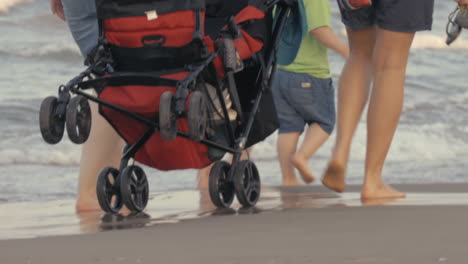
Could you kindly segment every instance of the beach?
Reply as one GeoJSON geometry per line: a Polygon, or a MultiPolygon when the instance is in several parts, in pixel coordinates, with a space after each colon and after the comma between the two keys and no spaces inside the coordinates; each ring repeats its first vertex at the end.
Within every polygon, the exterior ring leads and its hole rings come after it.
{"type": "MultiPolygon", "coordinates": [[[[40,104],[45,97],[57,94],[58,87],[71,79],[84,69],[83,61],[65,23],[52,15],[47,0],[12,0],[0,3],[0,61],[2,66],[0,70],[0,135],[0,174],[4,175],[0,184],[0,203],[67,200],[76,199],[81,146],[71,143],[67,136],[57,145],[47,145],[41,137],[38,124],[38,113],[40,104]]],[[[388,156],[384,172],[385,181],[392,184],[411,183],[467,183],[468,137],[468,98],[466,68],[468,57],[468,35],[464,30],[456,42],[448,48],[445,44],[445,27],[449,13],[456,7],[454,1],[436,0],[433,30],[417,33],[411,52],[406,83],[405,102],[400,124],[388,156]]],[[[145,167],[151,191],[162,192],[194,189],[197,184],[195,170],[170,171],[165,172],[145,167]]],[[[255,146],[251,156],[258,166],[263,183],[267,185],[279,185],[281,181],[276,152],[277,133],[255,146]]],[[[349,184],[362,184],[366,144],[366,116],[362,120],[358,127],[352,148],[347,178],[349,184]]],[[[335,133],[308,163],[314,173],[320,175],[326,167],[335,139],[335,133]]],[[[330,2],[332,10],[332,26],[342,39],[346,39],[344,27],[340,19],[336,1],[330,2]]],[[[336,53],[330,52],[330,65],[335,88],[344,62],[336,53]]]]}
{"type": "MultiPolygon", "coordinates": [[[[232,209],[216,210],[200,195],[195,195],[199,191],[153,194],[145,214],[137,216],[109,215],[94,213],[75,216],[68,210],[58,211],[46,204],[42,214],[38,212],[29,220],[29,231],[35,230],[35,235],[27,238],[0,240],[0,263],[71,263],[239,263],[410,263],[414,264],[441,263],[466,263],[466,250],[468,243],[468,184],[408,184],[395,186],[408,193],[407,199],[361,201],[358,194],[359,186],[351,186],[350,191],[339,195],[329,192],[321,187],[270,187],[264,188],[261,200],[256,208],[244,209],[235,204],[232,209]],[[48,229],[52,223],[68,231],[68,235],[52,235],[48,229]],[[69,222],[47,219],[45,210],[55,210],[55,217],[69,218],[69,222]],[[42,220],[50,224],[42,227],[38,226],[42,220]]],[[[9,237],[24,233],[28,227],[23,220],[23,226],[9,229],[9,237]]],[[[7,215],[2,215],[2,222],[7,221],[7,215]]]]}
{"type": "MultiPolygon", "coordinates": [[[[366,145],[366,116],[361,120],[354,139],[347,171],[348,190],[342,194],[330,192],[318,182],[298,187],[280,187],[281,175],[276,152],[277,132],[256,145],[250,157],[258,167],[262,184],[260,201],[255,208],[241,208],[236,200],[230,209],[215,209],[206,190],[197,190],[196,170],[159,171],[142,165],[148,176],[150,199],[144,212],[135,214],[124,211],[115,216],[98,211],[75,213],[81,147],[70,142],[67,136],[58,145],[47,145],[41,137],[38,122],[39,107],[44,97],[57,94],[57,88],[84,70],[83,60],[65,23],[51,14],[48,0],[0,0],[0,155],[0,264],[28,264],[185,263],[222,264],[251,263],[274,264],[307,263],[322,264],[361,263],[384,264],[388,263],[419,264],[437,263],[466,264],[468,253],[468,94],[467,86],[468,32],[463,31],[458,40],[448,48],[445,43],[445,27],[449,13],[456,7],[454,1],[435,0],[433,30],[418,33],[413,43],[407,73],[404,106],[399,126],[385,164],[383,175],[385,181],[408,195],[406,199],[361,201],[359,184],[363,182],[366,145]]],[[[329,160],[335,138],[334,133],[308,164],[317,177],[321,176],[329,160]]],[[[332,26],[343,40],[347,37],[335,0],[331,0],[332,26]]],[[[332,77],[336,89],[344,61],[336,53],[330,53],[332,77]]]]}

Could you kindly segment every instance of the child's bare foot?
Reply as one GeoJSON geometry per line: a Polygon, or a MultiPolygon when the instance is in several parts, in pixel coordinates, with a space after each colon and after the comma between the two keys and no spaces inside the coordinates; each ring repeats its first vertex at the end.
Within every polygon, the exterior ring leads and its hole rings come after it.
{"type": "Polygon", "coordinates": [[[327,170],[326,170],[322,179],[322,181],[323,185],[332,190],[333,190],[337,192],[342,192],[344,191],[346,187],[345,178],[345,166],[339,163],[340,162],[331,161],[328,166],[327,170]]]}
{"type": "Polygon", "coordinates": [[[362,187],[361,195],[361,199],[380,199],[401,198],[405,198],[406,194],[402,192],[400,192],[388,185],[383,183],[378,184],[374,185],[367,184],[362,187]]]}
{"type": "Polygon", "coordinates": [[[292,162],[293,166],[299,170],[302,180],[307,184],[312,182],[316,179],[315,178],[313,174],[307,165],[307,159],[297,152],[291,159],[291,164],[292,162]]]}

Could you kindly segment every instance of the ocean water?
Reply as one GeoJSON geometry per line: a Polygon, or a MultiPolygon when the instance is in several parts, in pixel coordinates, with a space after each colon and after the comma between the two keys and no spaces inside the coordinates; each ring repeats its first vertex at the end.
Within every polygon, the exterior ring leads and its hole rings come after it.
{"type": "MultiPolygon", "coordinates": [[[[56,95],[58,86],[67,81],[84,69],[80,55],[64,23],[51,15],[48,0],[0,0],[0,202],[35,201],[74,198],[76,194],[80,150],[80,146],[72,144],[65,136],[60,144],[51,146],[42,141],[38,126],[38,109],[43,98],[49,95],[56,95]]],[[[391,183],[468,182],[468,32],[463,32],[460,38],[450,47],[445,46],[445,27],[448,15],[455,7],[455,2],[447,0],[436,0],[433,31],[418,32],[412,48],[406,84],[405,104],[402,118],[386,163],[384,178],[391,183]]],[[[151,191],[160,191],[195,188],[196,183],[196,170],[161,172],[151,168],[144,168],[149,177],[151,191]]],[[[280,173],[276,158],[275,134],[255,147],[252,157],[257,163],[264,183],[268,185],[280,184],[280,173]]],[[[355,135],[349,168],[348,183],[357,184],[362,182],[366,138],[365,115],[355,135]]],[[[334,135],[308,164],[318,176],[322,173],[332,148],[334,135]]],[[[331,1],[333,16],[333,27],[344,40],[344,28],[339,19],[339,13],[335,1],[331,1]]],[[[333,77],[336,83],[344,61],[335,54],[331,54],[333,77]]]]}

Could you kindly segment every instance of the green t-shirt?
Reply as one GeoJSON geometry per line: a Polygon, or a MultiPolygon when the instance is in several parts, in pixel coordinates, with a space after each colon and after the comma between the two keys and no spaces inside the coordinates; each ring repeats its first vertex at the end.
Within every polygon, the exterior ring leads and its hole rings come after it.
{"type": "Polygon", "coordinates": [[[282,65],[278,65],[280,69],[296,73],[305,73],[317,78],[330,78],[330,71],[327,47],[322,44],[311,35],[309,32],[323,26],[331,26],[330,17],[330,6],[328,0],[303,0],[307,15],[308,33],[303,40],[297,56],[292,64],[284,66],[282,65]]]}

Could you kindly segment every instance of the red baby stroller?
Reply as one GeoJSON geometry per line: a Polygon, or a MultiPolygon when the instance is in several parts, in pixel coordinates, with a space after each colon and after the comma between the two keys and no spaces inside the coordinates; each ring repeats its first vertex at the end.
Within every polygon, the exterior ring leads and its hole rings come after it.
{"type": "Polygon", "coordinates": [[[40,128],[44,140],[52,145],[58,143],[64,135],[65,126],[71,142],[85,143],[90,131],[91,117],[88,99],[99,103],[99,111],[122,137],[127,144],[123,151],[120,168],[104,168],[98,176],[97,195],[101,208],[107,212],[117,213],[124,204],[132,211],[142,211],[148,202],[149,194],[147,178],[141,167],[129,164],[132,159],[148,166],[163,170],[203,168],[215,162],[210,173],[209,190],[212,202],[219,207],[230,207],[235,194],[242,206],[255,206],[260,196],[260,176],[255,164],[251,160],[240,161],[241,152],[274,132],[278,126],[274,106],[269,88],[275,68],[276,52],[280,36],[291,7],[296,1],[276,0],[227,1],[213,0],[96,0],[97,11],[100,28],[99,43],[87,60],[88,68],[78,76],[65,85],[60,86],[58,98],[51,96],[43,101],[40,111],[40,128]],[[220,160],[226,152],[234,154],[232,164],[220,160]],[[273,22],[272,10],[277,5],[278,19],[273,22]],[[98,97],[85,93],[85,89],[95,89],[98,97]]]}

